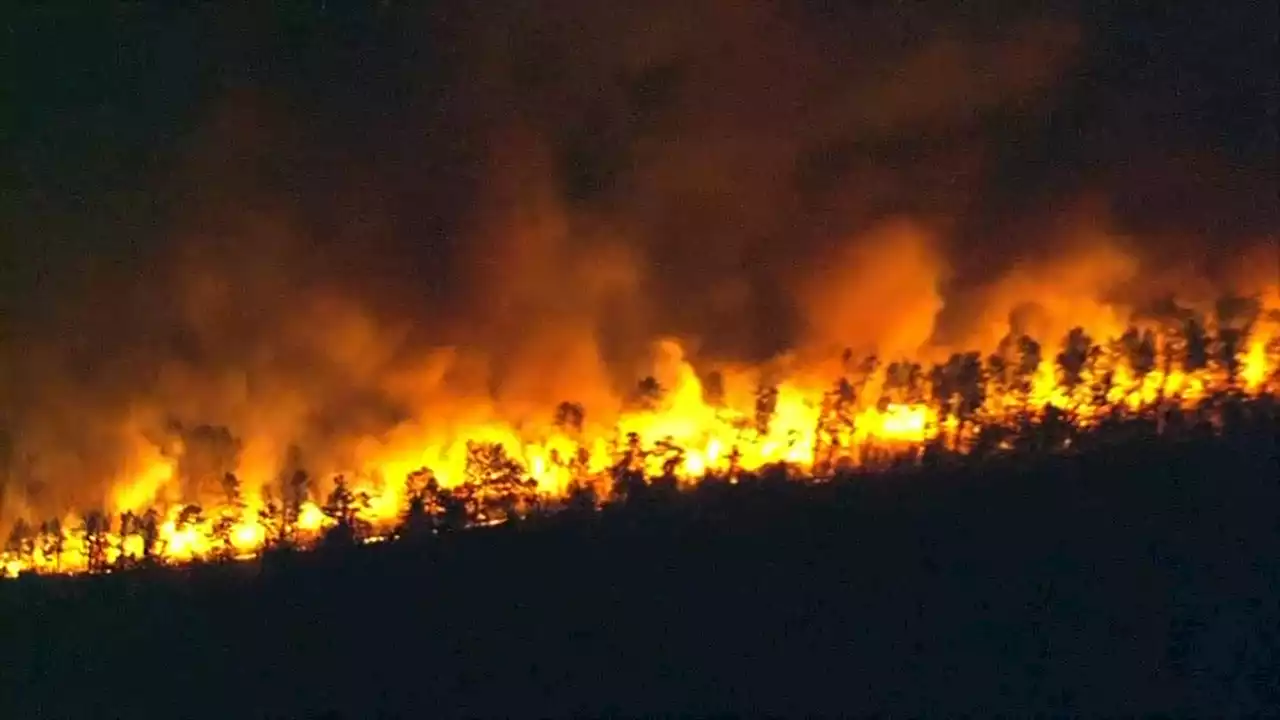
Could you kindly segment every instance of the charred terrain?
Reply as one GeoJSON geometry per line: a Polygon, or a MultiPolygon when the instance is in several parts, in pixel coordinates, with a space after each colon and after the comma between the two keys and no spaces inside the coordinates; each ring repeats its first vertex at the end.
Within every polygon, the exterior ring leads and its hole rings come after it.
{"type": "Polygon", "coordinates": [[[81,577],[30,577],[1,584],[5,714],[15,717],[330,717],[700,713],[1005,712],[1234,714],[1276,706],[1280,530],[1276,406],[1266,399],[1222,435],[1190,427],[1185,435],[1157,437],[1141,422],[1113,440],[1070,455],[1009,457],[942,468],[839,474],[822,484],[766,472],[677,493],[654,486],[596,512],[568,512],[507,525],[360,546],[334,545],[309,553],[273,551],[259,561],[81,577]]]}

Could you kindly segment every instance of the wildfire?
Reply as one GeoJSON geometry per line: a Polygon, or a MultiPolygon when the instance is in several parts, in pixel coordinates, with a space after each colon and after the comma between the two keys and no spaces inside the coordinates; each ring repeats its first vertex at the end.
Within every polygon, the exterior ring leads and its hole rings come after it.
{"type": "MultiPolygon", "coordinates": [[[[319,487],[304,473],[255,489],[228,473],[221,497],[191,497],[153,510],[146,507],[182,474],[179,458],[151,453],[114,490],[110,513],[91,512],[38,524],[18,521],[0,558],[3,574],[104,571],[140,563],[171,563],[252,557],[275,543],[308,545],[337,528],[348,528],[356,540],[378,541],[397,531],[415,511],[438,526],[455,514],[464,525],[488,524],[554,505],[591,488],[595,503],[630,473],[642,483],[662,478],[687,486],[715,476],[733,482],[741,475],[778,463],[818,478],[841,466],[918,460],[927,448],[959,454],[976,450],[992,432],[1030,426],[1047,428],[1052,415],[1078,433],[1113,417],[1155,416],[1164,411],[1212,408],[1213,398],[1241,399],[1280,392],[1280,324],[1275,313],[1260,312],[1244,334],[1223,322],[1203,334],[1134,328],[1101,341],[1075,331],[1054,353],[1027,337],[1010,337],[990,356],[958,354],[930,369],[913,362],[847,358],[837,377],[818,383],[801,373],[769,385],[759,372],[725,371],[714,393],[673,341],[661,343],[659,377],[645,380],[632,407],[606,428],[590,422],[590,409],[565,402],[545,426],[531,427],[482,422],[450,429],[450,440],[402,441],[372,452],[366,463],[319,487]]],[[[1055,447],[1067,447],[1071,440],[1054,436],[1055,447]]]]}

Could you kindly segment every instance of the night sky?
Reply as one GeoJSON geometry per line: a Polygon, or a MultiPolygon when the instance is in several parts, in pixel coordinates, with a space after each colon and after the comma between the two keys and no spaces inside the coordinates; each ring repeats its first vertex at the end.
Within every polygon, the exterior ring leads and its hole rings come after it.
{"type": "Polygon", "coordinates": [[[930,2],[861,3],[819,2],[755,3],[760,11],[731,11],[732,3],[647,3],[648,11],[596,11],[589,2],[541,2],[536,14],[519,3],[230,3],[85,3],[21,4],[5,11],[6,63],[3,298],[6,318],[37,312],[99,274],[130,273],[194,226],[243,212],[289,213],[309,244],[360,243],[362,268],[447,285],[437,269],[457,260],[493,173],[488,147],[518,124],[545,146],[545,166],[530,170],[573,210],[643,227],[653,263],[675,264],[710,266],[680,235],[758,235],[747,240],[704,237],[703,243],[814,246],[812,225],[856,228],[892,211],[946,216],[958,223],[951,242],[979,248],[953,257],[978,267],[1037,242],[1014,228],[1087,192],[1104,197],[1122,228],[1139,234],[1231,237],[1274,232],[1280,222],[1275,201],[1276,17],[1266,3],[1040,3],[1032,15],[1019,3],[983,3],[980,10],[930,2]],[[745,177],[708,176],[712,188],[655,190],[667,156],[712,139],[769,139],[781,147],[735,161],[745,177]],[[960,67],[914,59],[934,51],[956,53],[960,67]],[[778,208],[742,208],[772,189],[778,208]]]}

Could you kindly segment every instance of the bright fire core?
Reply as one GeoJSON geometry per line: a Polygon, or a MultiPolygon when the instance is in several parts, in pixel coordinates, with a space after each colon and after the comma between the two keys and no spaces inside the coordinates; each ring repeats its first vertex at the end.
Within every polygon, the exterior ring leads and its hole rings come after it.
{"type": "MultiPolygon", "coordinates": [[[[1162,410],[1212,408],[1214,399],[1274,396],[1280,389],[1280,325],[1274,311],[1263,308],[1250,319],[1247,333],[1233,333],[1226,323],[1208,323],[1203,339],[1180,330],[1133,330],[1096,338],[1075,333],[1055,348],[1011,336],[992,355],[957,355],[932,367],[910,362],[848,357],[833,371],[795,371],[779,382],[765,383],[761,371],[726,369],[700,376],[676,341],[659,342],[653,377],[641,385],[629,409],[601,425],[588,408],[565,402],[540,426],[484,422],[431,430],[367,448],[354,466],[294,486],[294,515],[281,522],[280,507],[287,505],[292,486],[279,467],[258,468],[246,457],[233,469],[238,485],[224,497],[216,491],[172,501],[174,487],[182,481],[181,453],[149,453],[133,473],[117,482],[105,507],[97,513],[69,513],[49,523],[19,521],[0,560],[5,574],[110,570],[144,558],[159,563],[254,557],[282,533],[277,523],[287,522],[295,543],[308,544],[339,523],[358,520],[365,541],[386,537],[402,524],[415,483],[431,478],[443,490],[496,483],[523,489],[518,501],[498,502],[468,524],[557,505],[582,487],[596,488],[595,498],[606,498],[621,471],[687,486],[713,477],[732,482],[740,475],[780,463],[794,473],[822,479],[837,468],[918,462],[932,448],[963,455],[986,441],[1009,450],[998,429],[1055,422],[1083,431],[1117,417],[1160,416],[1162,410]]],[[[1070,432],[1057,436],[1054,449],[1068,448],[1070,432]]]]}

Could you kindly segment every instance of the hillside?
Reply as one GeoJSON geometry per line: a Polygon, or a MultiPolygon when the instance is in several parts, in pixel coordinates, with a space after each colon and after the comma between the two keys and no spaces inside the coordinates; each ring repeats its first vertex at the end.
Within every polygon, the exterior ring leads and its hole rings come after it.
{"type": "Polygon", "coordinates": [[[1275,420],[1260,421],[1225,438],[1132,441],[1083,454],[999,461],[944,470],[841,476],[828,483],[707,484],[690,494],[642,498],[592,515],[564,514],[516,525],[317,553],[272,555],[259,562],[75,577],[33,577],[1,584],[5,717],[161,717],[438,716],[709,712],[830,713],[862,712],[1222,712],[1275,706],[1280,573],[1280,490],[1275,420]]]}

